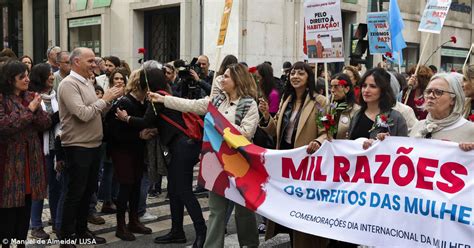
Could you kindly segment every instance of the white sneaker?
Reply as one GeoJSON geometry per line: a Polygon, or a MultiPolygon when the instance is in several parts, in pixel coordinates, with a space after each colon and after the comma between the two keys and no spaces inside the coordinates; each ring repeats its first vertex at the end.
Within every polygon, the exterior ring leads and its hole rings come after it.
{"type": "Polygon", "coordinates": [[[145,212],[145,214],[139,218],[140,222],[145,222],[152,221],[158,219],[158,216],[150,214],[149,212],[145,212]]]}

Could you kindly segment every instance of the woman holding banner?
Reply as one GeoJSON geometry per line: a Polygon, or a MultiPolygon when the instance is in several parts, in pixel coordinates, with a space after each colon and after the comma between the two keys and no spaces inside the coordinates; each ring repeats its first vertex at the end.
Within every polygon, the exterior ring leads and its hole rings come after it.
{"type": "Polygon", "coordinates": [[[356,113],[349,129],[349,137],[352,141],[358,138],[365,138],[374,139],[378,133],[387,132],[394,136],[407,136],[407,125],[405,120],[400,113],[392,108],[396,103],[395,95],[391,87],[390,82],[391,77],[388,72],[381,68],[373,68],[365,73],[361,80],[362,83],[360,100],[361,109],[356,113]]]}
{"type": "MultiPolygon", "coordinates": [[[[264,117],[259,126],[270,135],[276,137],[276,149],[292,149],[307,145],[307,151],[310,155],[315,152],[327,138],[326,133],[324,129],[319,129],[315,122],[319,108],[323,109],[326,105],[326,101],[325,97],[316,93],[315,86],[314,72],[310,66],[303,62],[296,62],[290,70],[290,78],[286,86],[286,90],[280,103],[280,107],[278,112],[273,119],[270,114],[268,103],[264,101],[259,101],[259,108],[264,117]]],[[[279,233],[285,232],[289,232],[293,247],[325,247],[330,243],[328,239],[307,234],[284,227],[271,221],[268,222],[265,238],[269,239],[279,233]]]]}
{"type": "Polygon", "coordinates": [[[431,69],[423,65],[421,65],[416,75],[414,75],[416,67],[412,67],[407,73],[411,76],[408,81],[408,88],[404,89],[402,97],[402,102],[409,106],[413,109],[418,120],[422,120],[425,119],[428,113],[423,109],[423,107],[425,100],[423,93],[427,86],[430,79],[433,75],[431,69]]]}
{"type": "MultiPolygon", "coordinates": [[[[450,74],[442,73],[434,76],[429,83],[424,92],[424,96],[426,100],[425,105],[428,114],[426,119],[415,124],[409,135],[411,137],[431,139],[446,140],[458,142],[461,149],[465,151],[469,151],[474,149],[474,123],[470,122],[463,118],[463,107],[465,103],[465,98],[461,83],[462,78],[460,74],[452,73],[450,74]]],[[[381,133],[377,135],[377,139],[384,140],[388,133],[381,133]]],[[[364,148],[368,148],[373,143],[367,140],[364,144],[364,148]]]]}
{"type": "MultiPolygon", "coordinates": [[[[245,66],[240,64],[231,64],[227,68],[222,76],[216,78],[211,91],[211,98],[205,98],[197,100],[192,100],[169,96],[165,96],[155,93],[149,93],[150,99],[154,102],[164,103],[164,107],[183,112],[192,112],[201,115],[206,114],[208,105],[212,98],[212,103],[230,122],[235,124],[236,128],[249,140],[252,140],[257,127],[259,116],[256,102],[257,94],[256,84],[245,66]],[[245,114],[239,111],[239,106],[241,103],[249,105],[245,114]]],[[[225,225],[226,214],[230,200],[211,191],[209,194],[209,206],[210,212],[207,235],[204,247],[209,247],[216,248],[224,247],[225,225]]],[[[245,207],[235,204],[235,217],[237,225],[237,230],[240,246],[254,247],[258,247],[259,243],[257,226],[255,213],[245,207]]]]}

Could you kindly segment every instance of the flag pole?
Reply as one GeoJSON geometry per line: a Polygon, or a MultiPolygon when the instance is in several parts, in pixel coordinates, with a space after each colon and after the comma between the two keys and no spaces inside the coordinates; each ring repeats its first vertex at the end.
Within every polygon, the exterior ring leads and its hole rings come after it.
{"type": "Polygon", "coordinates": [[[472,50],[474,45],[474,43],[472,43],[469,51],[467,55],[463,65],[462,70],[464,70],[464,68],[466,65],[468,60],[471,55],[472,50]]]}
{"type": "MultiPolygon", "coordinates": [[[[328,77],[327,62],[324,62],[324,66],[325,78],[325,93],[327,101],[330,101],[329,100],[329,88],[328,77]]],[[[328,109],[329,111],[329,107],[330,103],[328,102],[328,109]]]]}
{"type": "Polygon", "coordinates": [[[222,48],[225,42],[226,35],[231,13],[233,2],[233,0],[225,0],[223,13],[222,14],[220,26],[218,34],[217,44],[216,57],[216,64],[215,71],[211,86],[211,90],[213,87],[217,72],[219,67],[218,66],[220,60],[222,48]]]}
{"type": "Polygon", "coordinates": [[[399,71],[397,72],[401,73],[401,55],[402,51],[400,51],[398,55],[398,67],[399,71]]]}

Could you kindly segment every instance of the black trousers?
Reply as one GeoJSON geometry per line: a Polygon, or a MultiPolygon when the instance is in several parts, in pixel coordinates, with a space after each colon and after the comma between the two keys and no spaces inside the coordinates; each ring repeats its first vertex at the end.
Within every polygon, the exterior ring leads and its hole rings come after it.
{"type": "Polygon", "coordinates": [[[26,240],[28,231],[30,218],[32,200],[31,202],[31,195],[25,195],[25,206],[21,207],[9,208],[0,208],[0,242],[2,242],[2,247],[8,247],[12,239],[22,240],[26,240]],[[3,239],[7,239],[8,242],[4,243],[3,239]]]}
{"type": "Polygon", "coordinates": [[[201,146],[201,142],[190,142],[187,137],[181,137],[170,145],[171,159],[170,163],[168,166],[168,191],[170,202],[170,206],[172,221],[172,231],[177,232],[183,232],[183,220],[184,208],[185,206],[194,224],[196,234],[201,235],[206,234],[206,228],[204,219],[202,213],[201,207],[198,201],[192,191],[193,173],[193,166],[199,161],[199,157],[201,146]]]}
{"type": "Polygon", "coordinates": [[[140,196],[141,182],[139,181],[132,184],[119,184],[119,192],[117,200],[117,214],[120,215],[125,215],[125,213],[127,209],[127,204],[128,202],[129,209],[129,213],[139,214],[138,213],[138,208],[140,196]]]}
{"type": "Polygon", "coordinates": [[[61,229],[61,238],[70,238],[74,233],[79,234],[85,233],[87,229],[87,218],[89,210],[89,204],[93,193],[97,191],[98,176],[100,164],[100,151],[99,147],[95,148],[73,147],[66,147],[64,148],[66,159],[66,167],[64,173],[68,174],[69,180],[64,202],[61,229]]]}

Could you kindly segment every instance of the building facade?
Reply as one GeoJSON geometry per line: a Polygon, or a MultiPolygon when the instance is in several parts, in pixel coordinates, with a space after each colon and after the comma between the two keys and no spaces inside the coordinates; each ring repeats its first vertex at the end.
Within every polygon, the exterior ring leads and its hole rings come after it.
{"type": "MultiPolygon", "coordinates": [[[[256,65],[265,61],[271,62],[278,72],[283,62],[304,60],[303,45],[303,0],[234,0],[225,44],[222,48],[222,54],[218,60],[216,46],[221,17],[225,0],[33,0],[12,1],[0,0],[0,8],[4,2],[21,2],[20,6],[7,7],[18,9],[16,24],[3,23],[4,46],[9,46],[17,40],[10,40],[13,35],[8,36],[9,44],[5,43],[6,35],[5,26],[18,25],[17,54],[34,55],[36,62],[46,57],[45,53],[47,46],[58,45],[67,51],[79,46],[91,47],[99,56],[115,55],[125,60],[134,68],[138,67],[139,56],[137,49],[143,47],[147,49],[146,58],[166,62],[179,58],[189,60],[201,54],[209,55],[212,69],[226,54],[233,54],[250,65],[256,65]]],[[[459,69],[474,39],[474,20],[472,14],[472,3],[468,0],[454,0],[442,31],[441,35],[433,35],[427,40],[427,34],[416,31],[427,1],[398,0],[405,26],[403,33],[408,46],[404,51],[403,67],[417,63],[421,47],[427,42],[426,54],[422,55],[425,61],[438,46],[442,47],[425,63],[436,65],[444,70],[459,69]],[[458,38],[456,44],[450,43],[443,44],[452,34],[458,38]]],[[[350,52],[354,45],[350,38],[354,24],[366,22],[367,11],[387,11],[389,4],[387,0],[342,0],[341,6],[344,31],[343,49],[348,65],[350,52]]],[[[368,60],[375,65],[381,58],[374,56],[368,60]]],[[[343,65],[334,63],[329,66],[334,70],[338,70],[343,65]]]]}

